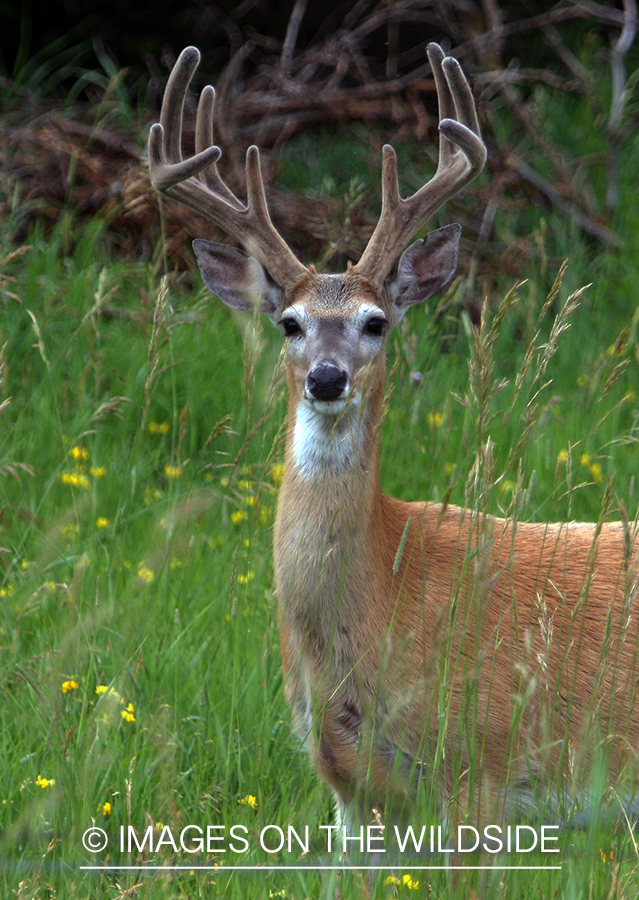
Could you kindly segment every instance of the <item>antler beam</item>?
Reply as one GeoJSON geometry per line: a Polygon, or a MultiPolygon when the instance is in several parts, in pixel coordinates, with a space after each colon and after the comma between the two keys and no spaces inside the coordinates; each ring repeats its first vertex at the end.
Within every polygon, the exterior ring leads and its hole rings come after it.
{"type": "Polygon", "coordinates": [[[358,271],[379,287],[395,263],[399,253],[410,239],[426,222],[441,205],[477,176],[484,166],[487,148],[481,138],[474,99],[462,69],[454,58],[445,56],[438,44],[430,43],[427,50],[435,79],[439,105],[440,125],[440,141],[438,167],[432,179],[408,199],[402,199],[399,192],[396,153],[390,145],[384,145],[382,164],[382,213],[372,236],[357,266],[358,271]]]}
{"type": "Polygon", "coordinates": [[[187,47],[180,55],[170,75],[162,105],[160,123],[152,126],[149,139],[150,180],[156,189],[196,210],[239,241],[264,267],[275,281],[283,288],[291,286],[308,271],[306,267],[297,259],[272,223],[267,207],[258,147],[249,147],[246,159],[247,203],[243,204],[230,190],[220,177],[216,166],[222,150],[213,144],[213,120],[215,93],[212,87],[206,87],[200,98],[196,121],[196,154],[183,160],[181,149],[182,121],[186,93],[200,60],[200,54],[196,47],[187,47]]]}

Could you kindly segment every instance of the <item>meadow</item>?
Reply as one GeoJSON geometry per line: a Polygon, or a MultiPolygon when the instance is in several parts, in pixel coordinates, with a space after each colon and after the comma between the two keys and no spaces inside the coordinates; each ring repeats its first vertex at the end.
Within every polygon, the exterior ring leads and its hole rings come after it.
{"type": "MultiPolygon", "coordinates": [[[[123,257],[112,244],[104,216],[81,220],[66,208],[52,230],[37,220],[19,245],[15,240],[21,205],[18,184],[1,225],[0,248],[0,894],[21,898],[296,898],[371,897],[628,898],[637,896],[639,857],[633,828],[623,819],[561,834],[555,870],[525,870],[549,862],[541,853],[515,855],[512,870],[478,856],[462,874],[398,866],[371,877],[358,868],[340,870],[340,853],[328,854],[321,827],[333,822],[332,801],[291,731],[282,692],[277,606],[272,584],[271,531],[282,462],[285,403],[279,336],[269,323],[231,313],[190,276],[174,271],[158,244],[150,260],[123,257]],[[259,839],[271,825],[311,834],[309,851],[264,851],[259,839]],[[175,847],[169,839],[187,826],[217,828],[211,847],[175,847]],[[93,853],[82,838],[94,825],[105,831],[109,847],[93,853]],[[307,871],[241,872],[238,865],[309,866],[307,871]],[[92,865],[130,868],[89,871],[92,865]]],[[[539,207],[498,213],[493,242],[505,249],[522,233],[537,250],[518,275],[485,281],[464,270],[441,301],[411,311],[389,338],[389,389],[381,452],[382,489],[396,497],[449,501],[529,521],[634,519],[638,504],[639,353],[637,344],[639,231],[635,166],[639,145],[635,129],[620,150],[620,201],[608,225],[620,236],[619,247],[595,243],[567,218],[539,207]],[[485,300],[482,328],[474,327],[460,300],[471,288],[485,300]]],[[[304,167],[337,195],[347,192],[362,146],[338,146],[328,134],[314,143],[292,139],[282,152],[283,177],[305,183],[304,167]]],[[[567,109],[551,95],[538,98],[556,133],[570,111],[572,150],[593,139],[597,123],[585,99],[567,109]]],[[[593,190],[602,190],[602,172],[592,166],[593,190]]],[[[272,850],[279,836],[271,829],[266,844],[272,850]]]]}

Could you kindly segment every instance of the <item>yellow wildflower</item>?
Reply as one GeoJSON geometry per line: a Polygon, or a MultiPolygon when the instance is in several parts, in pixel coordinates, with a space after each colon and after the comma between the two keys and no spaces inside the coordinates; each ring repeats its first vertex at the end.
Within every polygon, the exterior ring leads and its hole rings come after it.
{"type": "Polygon", "coordinates": [[[253,581],[255,576],[253,571],[249,570],[244,574],[238,574],[237,579],[238,584],[242,585],[246,585],[252,581],[253,581]]]}
{"type": "Polygon", "coordinates": [[[62,483],[87,490],[90,485],[88,477],[83,473],[77,470],[74,470],[70,472],[63,471],[58,478],[62,483]]]}
{"type": "Polygon", "coordinates": [[[95,479],[99,479],[105,476],[106,472],[106,468],[103,466],[91,466],[89,470],[90,475],[95,479]]]}
{"type": "Polygon", "coordinates": [[[176,479],[180,477],[182,473],[182,470],[180,466],[173,466],[166,463],[164,470],[166,477],[172,479],[176,479]]]}
{"type": "Polygon", "coordinates": [[[253,809],[257,809],[258,803],[257,805],[257,800],[255,796],[250,794],[238,800],[238,803],[241,804],[246,805],[253,809]]]}
{"type": "Polygon", "coordinates": [[[589,471],[593,478],[596,483],[601,483],[603,479],[603,473],[601,465],[598,463],[592,463],[589,467],[589,471]]]}
{"type": "Polygon", "coordinates": [[[272,466],[271,475],[272,481],[276,484],[281,484],[284,476],[284,464],[272,466]]]}
{"type": "Polygon", "coordinates": [[[43,778],[42,776],[38,776],[38,777],[35,781],[36,785],[44,789],[51,787],[55,784],[55,779],[51,778],[52,779],[43,778]]]}
{"type": "Polygon", "coordinates": [[[238,524],[248,518],[246,511],[242,510],[235,510],[231,515],[231,520],[233,524],[238,524]]]}
{"type": "Polygon", "coordinates": [[[63,693],[67,693],[73,690],[77,690],[79,688],[79,684],[74,680],[70,679],[72,680],[67,680],[62,683],[61,688],[63,693]]]}
{"type": "Polygon", "coordinates": [[[74,444],[70,451],[70,455],[76,462],[85,461],[89,459],[89,452],[84,448],[74,444]]]}
{"type": "Polygon", "coordinates": [[[592,455],[587,453],[582,455],[580,461],[582,466],[584,466],[589,472],[596,483],[600,483],[603,479],[603,473],[602,466],[597,462],[593,461],[592,455]]]}
{"type": "Polygon", "coordinates": [[[159,423],[153,421],[149,423],[149,433],[153,435],[159,434],[166,435],[170,430],[170,423],[166,421],[159,423]]]}
{"type": "Polygon", "coordinates": [[[13,583],[9,582],[0,588],[0,598],[6,598],[10,596],[14,591],[14,587],[13,583]]]}
{"type": "Polygon", "coordinates": [[[438,428],[442,425],[443,419],[443,415],[441,412],[433,411],[427,414],[427,421],[428,425],[432,428],[438,428]]]}
{"type": "Polygon", "coordinates": [[[107,528],[110,524],[110,520],[106,517],[99,517],[96,521],[96,526],[99,530],[107,528]]]}
{"type": "Polygon", "coordinates": [[[132,703],[129,703],[126,709],[121,711],[121,716],[124,721],[131,723],[136,721],[134,713],[134,707],[132,703]]]}
{"type": "Polygon", "coordinates": [[[149,584],[153,581],[155,577],[155,573],[151,569],[144,565],[141,565],[138,570],[138,577],[145,583],[149,584]]]}
{"type": "Polygon", "coordinates": [[[98,812],[101,812],[104,817],[110,816],[112,812],[112,807],[111,803],[107,801],[103,804],[98,806],[98,812]]]}

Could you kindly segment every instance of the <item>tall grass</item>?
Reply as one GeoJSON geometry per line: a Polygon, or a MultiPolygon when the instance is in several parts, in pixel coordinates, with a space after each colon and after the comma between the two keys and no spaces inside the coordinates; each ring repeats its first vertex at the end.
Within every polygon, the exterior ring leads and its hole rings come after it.
{"type": "MultiPolygon", "coordinates": [[[[99,218],[82,230],[71,218],[47,236],[36,226],[20,256],[10,256],[8,235],[3,236],[0,337],[0,682],[2,689],[0,744],[0,880],[3,895],[25,898],[208,897],[353,897],[368,889],[375,897],[635,897],[639,859],[629,822],[595,824],[561,836],[560,871],[470,870],[454,878],[446,871],[319,871],[319,864],[339,864],[339,855],[328,855],[320,827],[332,821],[331,800],[290,731],[282,690],[269,543],[282,456],[284,403],[278,335],[266,325],[233,314],[199,288],[191,292],[178,276],[164,279],[153,265],[117,260],[108,250],[99,218]],[[225,852],[175,853],[167,840],[157,852],[119,852],[120,827],[179,833],[184,826],[225,826],[225,852]],[[268,824],[310,831],[309,854],[262,851],[258,836],[268,824]],[[94,863],[182,865],[185,871],[84,871],[94,863]],[[304,872],[224,872],[236,864],[292,863],[310,864],[304,872]],[[97,854],[84,849],[81,836],[94,823],[108,832],[109,849],[97,854]],[[245,827],[249,851],[240,855],[229,848],[231,824],[245,827]]],[[[454,306],[412,310],[389,340],[391,393],[382,438],[382,487],[395,497],[443,500],[529,521],[636,517],[638,396],[634,258],[603,255],[590,262],[586,248],[557,221],[538,228],[540,237],[555,232],[574,252],[569,267],[500,288],[501,298],[477,332],[454,306]]],[[[635,216],[631,198],[618,214],[631,244],[635,216]]],[[[423,816],[435,815],[426,797],[423,816]]]]}

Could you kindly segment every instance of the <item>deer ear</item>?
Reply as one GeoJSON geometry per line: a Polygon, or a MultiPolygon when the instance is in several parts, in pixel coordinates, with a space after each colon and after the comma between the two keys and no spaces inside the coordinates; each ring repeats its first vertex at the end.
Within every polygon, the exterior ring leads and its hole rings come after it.
{"type": "Polygon", "coordinates": [[[193,247],[204,283],[220,300],[233,309],[250,310],[258,309],[274,319],[278,318],[277,312],[281,307],[282,292],[257,260],[230,246],[198,239],[193,242],[193,247]]]}
{"type": "Polygon", "coordinates": [[[395,274],[389,278],[387,283],[396,308],[401,316],[410,305],[428,300],[444,289],[452,279],[456,271],[461,230],[461,225],[451,224],[428,234],[425,239],[416,241],[401,256],[395,274]]]}

